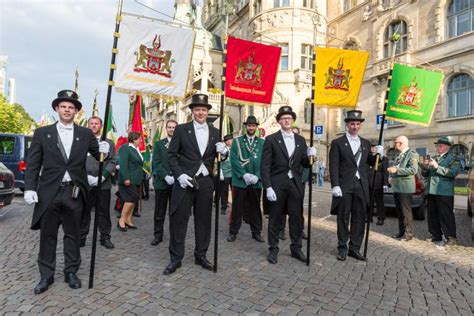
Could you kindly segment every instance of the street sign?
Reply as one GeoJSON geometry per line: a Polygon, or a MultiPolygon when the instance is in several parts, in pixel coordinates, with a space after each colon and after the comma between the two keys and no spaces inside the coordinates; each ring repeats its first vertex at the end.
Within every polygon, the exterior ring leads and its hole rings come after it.
{"type": "MultiPolygon", "coordinates": [[[[383,115],[377,115],[376,118],[376,129],[379,130],[380,130],[381,126],[381,122],[382,122],[383,115]]],[[[385,120],[384,125],[384,130],[388,128],[388,122],[389,121],[385,120]]]]}
{"type": "Polygon", "coordinates": [[[323,125],[315,125],[314,128],[314,132],[317,137],[322,137],[323,133],[323,125]]]}

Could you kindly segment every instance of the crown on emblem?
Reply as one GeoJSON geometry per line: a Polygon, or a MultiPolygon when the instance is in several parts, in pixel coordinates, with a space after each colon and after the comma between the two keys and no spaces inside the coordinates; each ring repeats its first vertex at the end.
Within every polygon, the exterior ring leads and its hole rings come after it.
{"type": "Polygon", "coordinates": [[[355,117],[359,117],[360,115],[360,113],[356,112],[354,114],[355,117]]]}
{"type": "Polygon", "coordinates": [[[73,92],[72,91],[68,91],[65,93],[69,96],[67,97],[71,97],[73,94],[73,92]]]}

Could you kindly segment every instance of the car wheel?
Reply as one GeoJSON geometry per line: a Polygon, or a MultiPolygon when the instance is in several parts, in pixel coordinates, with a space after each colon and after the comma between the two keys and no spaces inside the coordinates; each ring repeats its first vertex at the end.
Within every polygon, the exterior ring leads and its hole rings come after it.
{"type": "Polygon", "coordinates": [[[421,221],[425,219],[425,211],[426,209],[424,204],[423,203],[420,207],[413,209],[413,216],[415,220],[417,220],[421,221]]]}

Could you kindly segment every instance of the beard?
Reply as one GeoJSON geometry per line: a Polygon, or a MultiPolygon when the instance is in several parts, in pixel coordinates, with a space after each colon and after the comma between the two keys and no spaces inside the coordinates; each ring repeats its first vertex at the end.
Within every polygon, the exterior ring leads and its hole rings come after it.
{"type": "Polygon", "coordinates": [[[256,129],[252,131],[248,130],[247,131],[247,135],[251,136],[255,135],[256,131],[256,129]]]}

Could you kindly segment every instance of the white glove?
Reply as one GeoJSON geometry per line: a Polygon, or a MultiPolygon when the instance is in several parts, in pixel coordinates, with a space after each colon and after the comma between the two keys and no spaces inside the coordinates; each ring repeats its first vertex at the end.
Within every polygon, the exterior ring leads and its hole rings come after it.
{"type": "Polygon", "coordinates": [[[87,177],[89,186],[94,187],[92,186],[97,186],[98,184],[98,177],[93,176],[89,175],[87,177]]]}
{"type": "Polygon", "coordinates": [[[216,148],[216,152],[220,153],[222,155],[226,155],[228,151],[227,147],[226,146],[223,142],[219,142],[215,144],[216,148]]]}
{"type": "Polygon", "coordinates": [[[243,176],[244,182],[245,182],[247,186],[251,184],[252,174],[248,173],[245,173],[243,176]]]}
{"type": "Polygon", "coordinates": [[[268,201],[272,202],[276,202],[277,201],[277,197],[275,191],[270,187],[266,189],[266,194],[268,201]]]}
{"type": "Polygon", "coordinates": [[[224,174],[221,168],[219,175],[219,180],[222,181],[224,180],[224,174]]]}
{"type": "Polygon", "coordinates": [[[380,155],[380,159],[383,159],[384,155],[384,147],[381,145],[377,145],[376,148],[376,153],[380,155]]]}
{"type": "Polygon", "coordinates": [[[38,197],[36,192],[31,190],[28,190],[24,192],[24,199],[26,203],[30,205],[38,202],[38,197]]]}
{"type": "Polygon", "coordinates": [[[106,141],[102,141],[100,142],[99,143],[99,152],[100,152],[106,155],[109,153],[110,149],[110,145],[106,141]]]}
{"type": "Polygon", "coordinates": [[[192,183],[189,180],[193,179],[191,177],[185,174],[181,174],[177,179],[181,187],[184,189],[187,187],[193,187],[192,183]]]}
{"type": "Polygon", "coordinates": [[[307,150],[307,155],[308,157],[312,156],[316,156],[317,154],[316,148],[314,147],[308,147],[307,150]]]}
{"type": "Polygon", "coordinates": [[[341,186],[336,186],[332,188],[332,193],[333,197],[341,197],[343,196],[342,191],[340,187],[341,186]]]}
{"type": "Polygon", "coordinates": [[[168,175],[164,177],[165,182],[169,185],[170,185],[170,186],[174,184],[175,180],[174,177],[173,177],[169,175],[168,175]]]}
{"type": "Polygon", "coordinates": [[[389,187],[386,185],[383,186],[383,191],[384,193],[388,193],[389,191],[389,187]]]}
{"type": "Polygon", "coordinates": [[[119,170],[120,169],[120,165],[118,163],[116,166],[116,170],[119,170]]]}
{"type": "Polygon", "coordinates": [[[256,184],[259,180],[259,178],[255,175],[252,174],[250,179],[250,183],[252,184],[256,184]]]}

